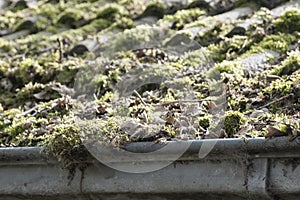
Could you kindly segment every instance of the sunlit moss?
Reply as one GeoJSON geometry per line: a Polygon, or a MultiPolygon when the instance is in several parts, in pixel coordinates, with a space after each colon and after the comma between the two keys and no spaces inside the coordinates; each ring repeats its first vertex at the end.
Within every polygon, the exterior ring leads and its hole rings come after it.
{"type": "Polygon", "coordinates": [[[158,24],[171,23],[171,26],[175,29],[182,29],[185,25],[194,21],[197,20],[198,17],[205,15],[205,11],[202,10],[198,8],[192,8],[194,9],[184,10],[180,10],[175,13],[176,14],[170,15],[165,15],[162,19],[158,21],[158,24]]]}
{"type": "Polygon", "coordinates": [[[201,48],[201,49],[196,50],[194,51],[190,51],[184,54],[181,61],[178,62],[181,62],[183,66],[193,67],[195,69],[199,69],[203,67],[206,68],[212,67],[211,66],[212,63],[210,55],[208,55],[208,52],[201,48]]]}
{"type": "Polygon", "coordinates": [[[3,61],[0,61],[0,77],[4,75],[8,70],[10,66],[7,62],[3,61]]]}
{"type": "Polygon", "coordinates": [[[12,54],[16,54],[17,52],[17,51],[13,43],[13,42],[5,40],[1,38],[0,39],[0,52],[5,53],[12,54]]]}
{"type": "Polygon", "coordinates": [[[30,82],[30,81],[34,80],[43,74],[44,70],[38,63],[37,61],[33,59],[28,58],[18,63],[18,69],[17,67],[16,77],[20,79],[25,84],[30,82]]]}
{"type": "Polygon", "coordinates": [[[105,19],[111,21],[117,21],[115,20],[121,17],[122,14],[123,16],[125,11],[123,7],[117,4],[109,4],[107,5],[101,9],[97,15],[97,18],[105,19]]]}
{"type": "Polygon", "coordinates": [[[266,87],[263,91],[274,95],[275,94],[283,95],[290,94],[292,91],[292,86],[293,82],[291,80],[287,81],[288,80],[281,80],[279,79],[274,81],[269,85],[271,86],[266,87]]]}
{"type": "Polygon", "coordinates": [[[217,68],[220,72],[220,73],[224,72],[229,73],[242,74],[242,63],[241,63],[238,61],[229,61],[225,60],[220,63],[217,63],[216,66],[216,70],[217,68]]]}
{"type": "Polygon", "coordinates": [[[279,18],[275,20],[274,25],[276,29],[276,31],[281,32],[288,33],[292,33],[296,31],[300,31],[300,12],[299,8],[292,8],[294,9],[289,9],[284,12],[279,18]]]}
{"type": "Polygon", "coordinates": [[[86,13],[85,13],[81,10],[74,9],[68,8],[70,9],[67,9],[58,16],[58,20],[57,22],[58,24],[62,24],[71,28],[75,28],[80,26],[84,24],[84,20],[85,20],[86,13]]]}
{"type": "Polygon", "coordinates": [[[211,117],[209,116],[202,116],[204,117],[199,117],[197,120],[197,121],[202,128],[207,129],[209,128],[210,124],[211,117]]]}
{"type": "Polygon", "coordinates": [[[212,44],[207,47],[209,48],[207,48],[211,56],[215,61],[219,61],[219,62],[225,59],[230,59],[228,60],[235,58],[244,51],[242,49],[246,47],[248,43],[247,40],[248,38],[245,36],[234,36],[231,38],[225,38],[224,40],[217,44],[212,44]]]}
{"type": "Polygon", "coordinates": [[[290,75],[296,71],[300,69],[300,54],[299,50],[296,50],[288,53],[288,57],[283,61],[279,67],[273,70],[273,74],[275,74],[281,76],[286,75],[290,75]]]}
{"type": "Polygon", "coordinates": [[[291,44],[296,41],[296,37],[293,35],[289,34],[285,34],[279,33],[280,34],[271,35],[267,35],[261,42],[256,45],[253,45],[250,50],[253,53],[259,53],[264,52],[267,50],[271,50],[282,54],[286,52],[291,44]]]}

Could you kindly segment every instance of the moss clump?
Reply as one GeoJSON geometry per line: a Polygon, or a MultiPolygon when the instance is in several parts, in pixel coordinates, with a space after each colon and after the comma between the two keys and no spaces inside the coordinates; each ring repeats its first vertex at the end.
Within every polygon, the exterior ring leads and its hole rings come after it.
{"type": "Polygon", "coordinates": [[[277,96],[277,95],[281,96],[283,95],[290,94],[292,91],[292,87],[293,81],[289,80],[283,80],[277,79],[279,80],[271,81],[273,82],[269,85],[271,86],[266,87],[263,91],[270,94],[271,96],[269,97],[277,96]]]}
{"type": "Polygon", "coordinates": [[[281,76],[286,75],[290,75],[296,71],[300,69],[300,54],[299,50],[296,50],[288,53],[288,57],[283,61],[279,67],[274,69],[273,72],[273,74],[281,76]]]}
{"type": "Polygon", "coordinates": [[[44,151],[49,154],[54,155],[63,165],[63,167],[69,170],[69,174],[68,178],[70,182],[72,181],[74,177],[76,172],[76,167],[82,171],[88,166],[87,161],[92,158],[92,157],[83,145],[81,141],[79,130],[80,130],[73,120],[67,120],[63,123],[55,127],[53,132],[45,142],[44,147],[44,151]]]}
{"type": "Polygon", "coordinates": [[[129,141],[128,135],[129,134],[121,130],[121,129],[119,125],[124,119],[122,119],[114,117],[108,117],[106,120],[100,119],[95,118],[87,120],[85,119],[83,120],[78,118],[77,120],[77,124],[79,124],[80,130],[84,135],[81,134],[81,138],[85,144],[89,144],[89,142],[95,142],[114,145],[114,146],[118,146],[124,143],[125,142],[129,141]]]}
{"type": "Polygon", "coordinates": [[[38,79],[41,77],[44,71],[43,67],[39,65],[37,61],[36,60],[31,58],[28,58],[23,61],[19,62],[16,69],[17,70],[15,75],[18,80],[18,84],[25,84],[38,79]]]}
{"type": "Polygon", "coordinates": [[[212,44],[207,47],[208,50],[210,54],[215,61],[222,61],[225,59],[230,60],[235,58],[244,51],[241,50],[243,49],[246,43],[247,46],[247,40],[248,40],[247,36],[234,36],[231,38],[225,38],[224,40],[217,44],[212,44]]]}
{"type": "Polygon", "coordinates": [[[289,34],[279,33],[280,34],[269,35],[265,37],[264,38],[261,42],[256,45],[252,46],[250,50],[251,53],[261,53],[266,51],[264,50],[271,50],[277,52],[281,54],[286,53],[287,50],[288,52],[289,47],[292,43],[296,41],[296,37],[293,35],[289,34]]]}
{"type": "Polygon", "coordinates": [[[62,13],[58,16],[58,20],[57,23],[60,24],[67,26],[69,26],[71,28],[76,28],[81,26],[85,23],[84,20],[85,13],[82,11],[77,9],[73,9],[69,8],[71,9],[67,9],[62,13]]]}
{"type": "Polygon", "coordinates": [[[237,72],[243,73],[241,71],[242,62],[241,64],[239,61],[229,61],[225,60],[220,63],[217,63],[216,65],[216,69],[219,70],[220,73],[226,72],[227,73],[234,74],[232,73],[238,74],[237,72]]]}
{"type": "Polygon", "coordinates": [[[300,96],[300,76],[296,74],[295,76],[294,74],[289,76],[288,75],[286,79],[280,79],[273,81],[272,81],[270,85],[264,89],[263,88],[264,95],[268,97],[267,99],[270,99],[274,101],[269,107],[273,113],[280,111],[280,113],[293,114],[298,109],[300,105],[298,99],[300,96]]]}
{"type": "Polygon", "coordinates": [[[103,19],[99,19],[95,20],[92,20],[94,21],[80,28],[85,32],[88,33],[97,32],[103,30],[107,28],[111,25],[111,22],[107,21],[109,20],[103,19]]]}
{"type": "Polygon", "coordinates": [[[7,62],[0,60],[0,78],[6,73],[10,66],[7,62]]]}
{"type": "Polygon", "coordinates": [[[19,105],[23,106],[26,104],[32,104],[32,102],[47,101],[53,99],[59,98],[60,96],[58,92],[52,89],[55,84],[46,84],[36,83],[32,84],[32,82],[30,82],[23,87],[24,88],[18,89],[17,88],[17,92],[16,97],[18,100],[19,105]]]}
{"type": "Polygon", "coordinates": [[[9,110],[5,110],[2,114],[1,112],[0,119],[0,130],[4,131],[4,130],[12,124],[13,120],[14,119],[16,115],[20,114],[22,112],[18,109],[11,109],[9,110]]]}
{"type": "Polygon", "coordinates": [[[296,8],[295,8],[285,11],[274,23],[274,25],[276,29],[276,31],[281,32],[288,33],[292,33],[296,31],[300,31],[300,9],[296,8]]]}
{"type": "Polygon", "coordinates": [[[0,39],[0,53],[4,53],[13,55],[16,54],[17,54],[17,49],[14,47],[14,43],[10,41],[5,40],[1,38],[0,39]]]}
{"type": "Polygon", "coordinates": [[[122,16],[122,13],[124,13],[124,10],[122,6],[115,4],[110,4],[106,6],[101,10],[99,12],[97,15],[98,20],[99,18],[111,21],[111,22],[115,21],[122,16]]]}
{"type": "Polygon", "coordinates": [[[181,61],[179,62],[184,66],[186,66],[191,67],[195,69],[199,69],[203,66],[206,68],[210,66],[211,62],[209,57],[207,56],[207,52],[203,49],[197,49],[199,50],[191,51],[190,51],[184,54],[181,61]]]}
{"type": "Polygon", "coordinates": [[[196,20],[201,16],[205,15],[205,11],[202,10],[198,8],[192,8],[194,9],[185,10],[181,10],[177,11],[174,15],[165,15],[164,18],[158,21],[158,24],[171,23],[171,28],[178,30],[182,29],[185,25],[186,24],[190,23],[196,20]]]}
{"type": "Polygon", "coordinates": [[[224,129],[227,134],[229,138],[234,137],[234,136],[238,131],[240,127],[240,125],[246,122],[246,120],[240,112],[236,111],[228,111],[225,116],[224,127],[224,129]]]}
{"type": "Polygon", "coordinates": [[[205,129],[206,129],[210,126],[210,122],[211,118],[208,116],[202,116],[204,117],[200,117],[197,119],[199,126],[205,129]]]}

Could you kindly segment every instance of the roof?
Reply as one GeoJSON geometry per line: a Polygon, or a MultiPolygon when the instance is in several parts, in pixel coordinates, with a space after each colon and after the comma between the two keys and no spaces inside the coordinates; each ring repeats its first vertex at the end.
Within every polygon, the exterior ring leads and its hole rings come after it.
{"type": "Polygon", "coordinates": [[[2,147],[15,146],[47,146],[48,150],[61,157],[80,147],[85,139],[110,143],[119,147],[129,142],[150,141],[163,142],[171,140],[199,140],[213,138],[243,138],[285,136],[291,141],[299,135],[300,102],[299,49],[300,11],[299,7],[300,1],[254,1],[246,2],[241,0],[221,1],[200,0],[196,1],[156,0],[80,1],[7,1],[0,1],[1,12],[0,21],[0,143],[2,147]]]}

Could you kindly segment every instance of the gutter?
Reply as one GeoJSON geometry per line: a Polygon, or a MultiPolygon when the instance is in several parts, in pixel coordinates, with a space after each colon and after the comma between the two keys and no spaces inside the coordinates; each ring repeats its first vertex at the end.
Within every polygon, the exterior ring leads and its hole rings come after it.
{"type": "MultiPolygon", "coordinates": [[[[137,174],[122,172],[108,167],[95,160],[91,160],[89,165],[82,173],[79,169],[70,185],[68,178],[69,173],[66,169],[62,169],[61,164],[53,158],[41,153],[41,147],[0,148],[0,199],[68,199],[72,198],[85,200],[86,199],[291,199],[299,199],[300,191],[300,138],[290,142],[284,137],[268,139],[261,138],[249,139],[226,139],[218,140],[211,152],[203,159],[199,158],[198,153],[202,144],[208,140],[193,141],[185,153],[169,166],[153,172],[137,174]]],[[[150,142],[128,144],[125,149],[134,152],[148,152],[156,150],[164,145],[150,142]]],[[[150,162],[160,162],[159,158],[150,162]]],[[[167,153],[171,155],[173,151],[167,153]]]]}

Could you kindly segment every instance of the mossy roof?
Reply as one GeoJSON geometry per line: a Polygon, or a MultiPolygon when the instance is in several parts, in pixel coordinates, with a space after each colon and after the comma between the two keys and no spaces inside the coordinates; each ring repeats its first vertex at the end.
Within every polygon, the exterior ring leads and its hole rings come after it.
{"type": "Polygon", "coordinates": [[[299,48],[300,14],[299,1],[247,1],[239,0],[223,1],[195,0],[190,1],[148,0],[82,1],[78,0],[68,1],[45,0],[39,1],[5,1],[1,6],[0,25],[0,147],[17,146],[44,146],[57,155],[63,156],[62,152],[80,147],[83,140],[92,135],[94,140],[99,140],[119,146],[129,142],[149,141],[162,142],[172,140],[198,140],[210,138],[257,137],[287,136],[291,140],[298,136],[300,128],[300,55],[299,48]]]}

